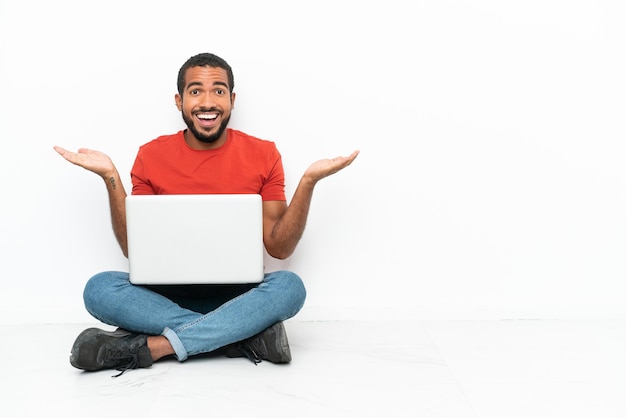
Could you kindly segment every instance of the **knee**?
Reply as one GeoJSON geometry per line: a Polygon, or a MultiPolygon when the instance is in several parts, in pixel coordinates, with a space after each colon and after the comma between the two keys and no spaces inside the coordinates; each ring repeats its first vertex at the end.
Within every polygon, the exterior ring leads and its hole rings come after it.
{"type": "Polygon", "coordinates": [[[300,307],[302,307],[306,298],[306,289],[302,280],[299,276],[293,273],[290,279],[290,282],[294,296],[294,299],[300,302],[300,307]]]}
{"type": "Polygon", "coordinates": [[[302,279],[296,273],[289,271],[280,271],[275,273],[277,273],[277,277],[280,281],[281,285],[281,292],[286,299],[290,301],[290,305],[296,309],[294,310],[300,310],[304,304],[306,297],[306,289],[302,279]]]}
{"type": "Polygon", "coordinates": [[[86,307],[90,312],[99,304],[107,302],[108,297],[113,293],[112,290],[121,283],[125,283],[128,282],[128,274],[121,272],[103,272],[95,275],[88,280],[83,291],[83,299],[86,307]]]}

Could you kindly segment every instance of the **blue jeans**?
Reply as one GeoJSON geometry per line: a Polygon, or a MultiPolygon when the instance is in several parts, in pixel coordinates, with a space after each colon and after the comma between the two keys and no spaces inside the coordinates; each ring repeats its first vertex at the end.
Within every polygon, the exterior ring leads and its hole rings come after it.
{"type": "Polygon", "coordinates": [[[142,286],[130,284],[128,273],[115,271],[99,273],[89,280],[84,290],[84,300],[87,311],[101,322],[137,333],[152,335],[162,335],[167,338],[174,349],[176,358],[181,362],[193,355],[210,352],[227,345],[251,337],[278,322],[292,317],[297,314],[304,304],[306,293],[302,280],[295,273],[283,270],[265,274],[264,280],[259,284],[233,285],[206,285],[142,286]]]}

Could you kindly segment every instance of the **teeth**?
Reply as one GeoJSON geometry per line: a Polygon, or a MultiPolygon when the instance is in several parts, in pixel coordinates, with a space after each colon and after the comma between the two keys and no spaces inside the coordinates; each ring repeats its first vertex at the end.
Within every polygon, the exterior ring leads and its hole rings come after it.
{"type": "Polygon", "coordinates": [[[214,119],[218,116],[215,114],[198,114],[197,117],[201,119],[205,119],[210,120],[214,119]]]}

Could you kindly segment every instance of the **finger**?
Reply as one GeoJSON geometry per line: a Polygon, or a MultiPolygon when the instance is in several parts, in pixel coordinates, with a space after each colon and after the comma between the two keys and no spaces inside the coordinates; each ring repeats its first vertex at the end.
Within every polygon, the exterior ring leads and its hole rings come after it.
{"type": "Polygon", "coordinates": [[[62,155],[68,151],[62,147],[56,145],[52,147],[56,152],[62,155]]]}
{"type": "Polygon", "coordinates": [[[349,156],[338,157],[334,159],[333,160],[333,161],[338,163],[343,167],[345,167],[351,164],[354,159],[356,158],[356,154],[352,154],[349,156]]]}
{"type": "Polygon", "coordinates": [[[358,150],[354,151],[354,152],[347,156],[340,156],[336,157],[331,161],[353,161],[358,155],[360,151],[358,150]]]}
{"type": "Polygon", "coordinates": [[[350,161],[350,162],[352,161],[357,157],[360,152],[359,150],[355,150],[354,152],[347,157],[350,161]]]}
{"type": "Polygon", "coordinates": [[[70,151],[58,146],[54,146],[55,151],[59,154],[64,158],[69,161],[73,161],[75,154],[71,152],[70,151]]]}

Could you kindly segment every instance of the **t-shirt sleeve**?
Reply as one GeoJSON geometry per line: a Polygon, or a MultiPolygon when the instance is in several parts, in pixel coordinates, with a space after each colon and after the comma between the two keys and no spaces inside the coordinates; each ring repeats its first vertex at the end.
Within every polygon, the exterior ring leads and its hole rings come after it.
{"type": "Polygon", "coordinates": [[[151,195],[155,194],[155,193],[150,183],[146,179],[144,165],[140,149],[138,153],[132,168],[131,171],[132,195],[151,195]]]}
{"type": "Polygon", "coordinates": [[[261,192],[262,200],[265,201],[270,201],[275,200],[286,201],[285,188],[285,176],[282,162],[282,158],[278,150],[274,147],[272,155],[268,177],[263,185],[261,192]]]}

